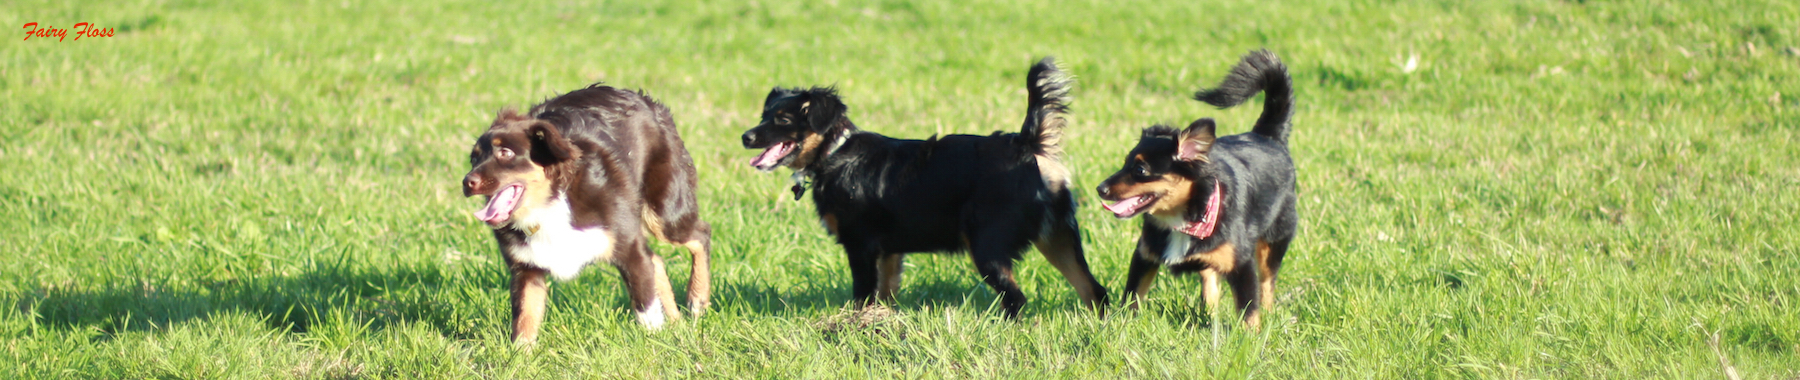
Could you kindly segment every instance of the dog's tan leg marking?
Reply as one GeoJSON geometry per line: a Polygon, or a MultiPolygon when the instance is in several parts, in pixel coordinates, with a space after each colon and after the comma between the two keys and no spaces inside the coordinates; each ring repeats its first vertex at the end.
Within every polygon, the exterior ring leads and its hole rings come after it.
{"type": "Polygon", "coordinates": [[[1129,308],[1136,310],[1142,304],[1147,303],[1147,295],[1150,290],[1159,270],[1147,272],[1140,277],[1137,289],[1128,289],[1132,294],[1129,299],[1129,308]]]}
{"type": "Polygon", "coordinates": [[[690,312],[696,318],[705,313],[710,306],[710,255],[709,248],[699,241],[690,241],[682,245],[691,253],[692,267],[688,289],[688,297],[690,312]]]}
{"type": "Polygon", "coordinates": [[[541,269],[518,269],[513,271],[513,278],[511,282],[511,292],[513,315],[513,323],[512,340],[518,345],[530,345],[535,342],[545,314],[547,295],[546,271],[541,269]]]}
{"type": "Polygon", "coordinates": [[[820,217],[821,223],[827,230],[829,234],[836,236],[838,232],[838,220],[835,214],[827,213],[820,217]]]}
{"type": "Polygon", "coordinates": [[[879,258],[877,263],[878,281],[875,293],[875,302],[894,304],[896,299],[896,294],[902,284],[904,255],[898,254],[889,254],[879,258]]]}
{"type": "Polygon", "coordinates": [[[1084,264],[1081,260],[1076,258],[1079,241],[1070,236],[1053,234],[1034,242],[1037,249],[1050,263],[1062,273],[1068,283],[1073,287],[1085,306],[1091,309],[1098,310],[1102,307],[1100,299],[1102,295],[1091,285],[1096,282],[1091,273],[1083,268],[1084,264]]]}
{"type": "Polygon", "coordinates": [[[644,234],[666,243],[674,244],[676,243],[669,240],[664,233],[664,222],[653,210],[648,207],[641,208],[641,224],[644,230],[644,234]]]}
{"type": "Polygon", "coordinates": [[[1220,286],[1221,274],[1217,270],[1210,268],[1201,270],[1200,274],[1203,284],[1203,297],[1205,304],[1209,311],[1217,308],[1220,299],[1222,294],[1220,286]]]}
{"type": "Polygon", "coordinates": [[[1193,254],[1187,257],[1187,261],[1202,263],[1207,267],[1200,272],[1203,280],[1203,295],[1209,315],[1215,314],[1221,294],[1220,284],[1223,275],[1233,273],[1236,269],[1236,248],[1233,244],[1225,243],[1210,251],[1193,254]]]}
{"type": "Polygon", "coordinates": [[[650,252],[650,256],[653,266],[653,285],[655,288],[655,296],[659,299],[664,313],[669,321],[679,320],[681,316],[675,302],[671,284],[665,266],[663,258],[659,255],[650,252]]]}
{"type": "Polygon", "coordinates": [[[1258,240],[1255,252],[1255,258],[1258,264],[1259,284],[1259,295],[1256,308],[1246,318],[1248,324],[1255,328],[1260,324],[1260,316],[1263,310],[1271,307],[1274,301],[1274,289],[1273,285],[1274,279],[1272,268],[1268,265],[1268,257],[1271,249],[1266,241],[1258,240]]]}

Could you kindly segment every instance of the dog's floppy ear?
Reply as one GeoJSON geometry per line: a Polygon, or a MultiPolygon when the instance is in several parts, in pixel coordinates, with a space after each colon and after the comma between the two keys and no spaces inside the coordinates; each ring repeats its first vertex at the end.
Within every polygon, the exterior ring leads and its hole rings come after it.
{"type": "Polygon", "coordinates": [[[846,108],[832,91],[828,90],[816,90],[812,92],[807,104],[803,106],[803,111],[806,115],[809,126],[813,133],[822,134],[828,133],[835,123],[845,113],[846,108]]]}
{"type": "Polygon", "coordinates": [[[1175,159],[1182,161],[1200,161],[1205,162],[1209,160],[1207,155],[1216,138],[1215,132],[1216,126],[1214,121],[1209,118],[1203,118],[1195,121],[1182,131],[1178,140],[1178,152],[1175,159]]]}
{"type": "Polygon", "coordinates": [[[538,120],[526,128],[526,133],[531,143],[531,159],[543,165],[553,164],[573,159],[578,156],[579,152],[565,136],[548,121],[538,120]]]}

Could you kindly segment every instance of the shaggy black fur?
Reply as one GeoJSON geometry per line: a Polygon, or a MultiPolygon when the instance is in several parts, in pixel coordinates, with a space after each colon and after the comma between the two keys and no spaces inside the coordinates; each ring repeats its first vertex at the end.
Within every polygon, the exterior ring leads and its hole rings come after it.
{"type": "Polygon", "coordinates": [[[1097,309],[1106,305],[1106,290],[1092,277],[1083,254],[1068,173],[1059,159],[1061,131],[1070,81],[1047,57],[1032,67],[1026,79],[1030,100],[1020,133],[995,133],[989,136],[952,135],[921,140],[896,139],[858,129],[845,114],[847,110],[833,88],[773,89],[765,103],[761,122],[742,136],[745,148],[766,149],[751,164],[765,171],[782,164],[796,170],[796,179],[811,178],[811,185],[796,185],[796,195],[810,188],[822,223],[844,248],[851,268],[854,298],[862,303],[891,300],[899,285],[901,256],[917,252],[968,252],[985,282],[998,291],[1007,316],[1015,318],[1027,299],[1013,280],[1013,264],[1032,243],[1062,272],[1085,301],[1097,309]]]}

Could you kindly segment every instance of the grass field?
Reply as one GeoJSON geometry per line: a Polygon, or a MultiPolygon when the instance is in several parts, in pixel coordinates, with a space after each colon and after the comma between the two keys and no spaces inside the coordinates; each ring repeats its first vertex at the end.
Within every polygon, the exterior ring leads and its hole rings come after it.
{"type": "MultiPolygon", "coordinates": [[[[0,187],[0,260],[0,377],[11,378],[1515,378],[1725,378],[1724,360],[1747,380],[1800,378],[1800,24],[1800,3],[1789,1],[1463,1],[945,2],[561,2],[550,5],[501,5],[483,1],[399,2],[24,1],[0,3],[0,22],[115,27],[114,38],[23,39],[18,28],[0,46],[0,187]],[[896,315],[863,324],[845,313],[850,283],[842,254],[818,225],[809,202],[792,202],[785,174],[754,173],[738,141],[772,85],[837,85],[859,126],[907,137],[1016,129],[1024,107],[1023,72],[1036,57],[1053,54],[1079,79],[1067,147],[1079,189],[1089,189],[1113,170],[1142,127],[1215,116],[1226,134],[1247,131],[1262,103],[1220,111],[1186,99],[1193,90],[1215,84],[1239,55],[1258,46],[1278,51],[1291,68],[1300,96],[1293,135],[1304,223],[1278,284],[1278,301],[1260,332],[1212,320],[1199,304],[1197,277],[1161,278],[1147,310],[1098,318],[1078,308],[1072,290],[1038,254],[1029,253],[1018,273],[1031,302],[1018,322],[1001,318],[965,256],[911,256],[896,315]],[[646,91],[669,105],[702,174],[703,216],[715,226],[713,313],[651,333],[635,324],[615,271],[595,266],[577,281],[553,284],[544,340],[529,354],[507,343],[506,276],[487,230],[469,214],[481,204],[458,194],[468,146],[500,108],[525,106],[597,80],[646,91]]],[[[1081,214],[1090,263],[1118,297],[1138,222],[1115,220],[1084,190],[1081,214]]],[[[680,288],[688,257],[659,245],[680,288]]]]}

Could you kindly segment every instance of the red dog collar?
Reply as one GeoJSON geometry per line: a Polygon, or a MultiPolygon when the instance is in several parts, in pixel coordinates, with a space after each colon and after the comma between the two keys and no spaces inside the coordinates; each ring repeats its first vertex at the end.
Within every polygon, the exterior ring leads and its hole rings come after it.
{"type": "Polygon", "coordinates": [[[1222,198],[1222,191],[1221,186],[1215,179],[1213,192],[1209,197],[1206,203],[1206,209],[1200,221],[1196,222],[1189,222],[1178,230],[1199,239],[1205,239],[1211,236],[1215,230],[1219,217],[1219,211],[1222,198]]]}

